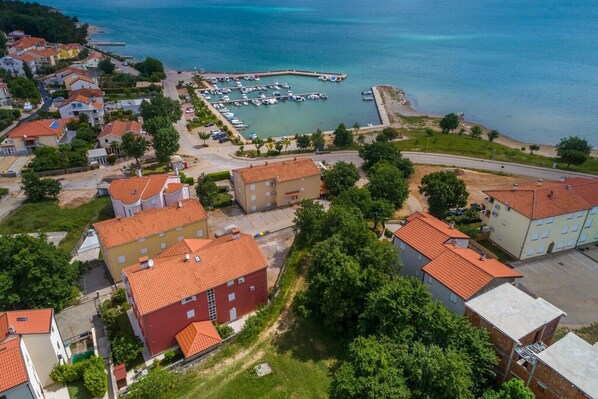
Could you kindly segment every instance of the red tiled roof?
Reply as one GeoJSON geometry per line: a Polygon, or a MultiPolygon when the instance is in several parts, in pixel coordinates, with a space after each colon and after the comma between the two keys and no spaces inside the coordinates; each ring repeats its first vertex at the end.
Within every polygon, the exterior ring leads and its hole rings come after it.
{"type": "Polygon", "coordinates": [[[113,374],[116,380],[119,381],[125,379],[126,379],[127,375],[126,367],[125,363],[120,363],[122,364],[115,365],[113,370],[113,374]]]}
{"type": "Polygon", "coordinates": [[[3,312],[4,313],[0,313],[0,342],[5,339],[5,338],[8,334],[8,326],[9,326],[7,313],[3,312]]]}
{"type": "Polygon", "coordinates": [[[172,194],[181,190],[188,185],[181,183],[171,183],[167,185],[165,191],[164,189],[164,194],[172,194]]]}
{"type": "Polygon", "coordinates": [[[64,130],[64,127],[69,120],[65,119],[54,120],[50,119],[41,120],[26,122],[16,127],[8,133],[8,137],[12,138],[28,136],[28,137],[47,136],[61,136],[64,130]]]}
{"type": "Polygon", "coordinates": [[[0,82],[0,89],[3,89],[8,87],[8,84],[3,82],[0,82]]]}
{"type": "Polygon", "coordinates": [[[93,225],[98,234],[101,244],[106,248],[110,248],[130,242],[135,241],[142,237],[147,237],[193,223],[207,219],[207,214],[204,209],[198,201],[194,199],[187,199],[180,202],[184,205],[180,208],[176,205],[162,208],[157,208],[141,211],[132,216],[125,218],[116,218],[96,223],[93,225]]]}
{"type": "Polygon", "coordinates": [[[410,215],[406,224],[395,232],[394,235],[429,259],[433,259],[445,251],[444,245],[450,238],[468,239],[468,236],[456,229],[452,228],[445,223],[424,212],[419,212],[410,215]]]}
{"type": "Polygon", "coordinates": [[[32,47],[40,45],[41,46],[45,46],[46,42],[43,38],[31,37],[26,37],[28,38],[23,38],[14,42],[11,44],[9,44],[10,47],[15,48],[19,50],[23,50],[32,47]]]}
{"type": "Polygon", "coordinates": [[[10,57],[20,60],[24,62],[29,62],[34,61],[38,58],[31,54],[25,53],[19,55],[13,54],[11,54],[10,57]]]}
{"type": "Polygon", "coordinates": [[[26,334],[43,334],[50,333],[53,314],[53,309],[36,309],[34,310],[22,310],[5,312],[7,313],[9,326],[14,328],[16,333],[21,335],[26,334]]]}
{"type": "Polygon", "coordinates": [[[186,359],[187,358],[202,352],[216,345],[220,344],[222,340],[212,322],[208,321],[202,321],[198,322],[193,322],[179,333],[175,337],[186,359]]]}
{"type": "Polygon", "coordinates": [[[140,200],[145,200],[157,195],[162,191],[166,184],[169,176],[165,174],[159,174],[145,177],[133,177],[126,179],[119,179],[113,180],[109,186],[109,192],[112,198],[122,202],[125,204],[132,204],[140,200]]]}
{"type": "Polygon", "coordinates": [[[184,239],[171,247],[165,250],[155,257],[156,259],[169,257],[176,256],[183,256],[186,254],[190,254],[195,252],[207,245],[211,243],[211,240],[205,239],[184,239]]]}
{"type": "Polygon", "coordinates": [[[523,277],[520,273],[493,259],[480,260],[480,255],[468,248],[462,248],[449,244],[444,252],[423,267],[422,270],[431,276],[463,299],[468,300],[496,278],[519,278],[523,277]]]}
{"type": "MultiPolygon", "coordinates": [[[[591,207],[587,200],[582,197],[577,191],[568,186],[568,181],[562,182],[544,182],[540,187],[536,184],[532,184],[520,186],[516,189],[510,188],[482,191],[486,194],[501,202],[530,219],[539,219],[566,214],[582,210],[586,210],[591,207]]],[[[598,192],[598,188],[591,188],[590,192],[598,192]]]]}
{"type": "Polygon", "coordinates": [[[45,57],[49,57],[58,55],[59,53],[57,50],[53,49],[32,49],[34,50],[29,50],[29,52],[45,57]]]}
{"type": "Polygon", "coordinates": [[[96,84],[96,81],[91,78],[84,75],[74,74],[70,75],[64,79],[66,84],[71,85],[77,81],[82,80],[89,83],[96,84]]]}
{"type": "Polygon", "coordinates": [[[20,345],[21,338],[17,336],[10,336],[7,339],[0,343],[0,392],[3,392],[28,381],[28,376],[20,345]]]}
{"type": "Polygon", "coordinates": [[[95,97],[103,97],[103,91],[99,89],[89,89],[85,88],[79,90],[71,91],[68,98],[61,103],[60,108],[73,102],[78,102],[90,105],[100,109],[103,105],[100,103],[95,101],[95,97]]]}
{"type": "MultiPolygon", "coordinates": [[[[197,250],[189,254],[190,258],[187,262],[184,255],[164,257],[159,256],[154,259],[152,267],[141,269],[139,264],[132,265],[124,269],[130,289],[131,294],[134,299],[140,314],[146,314],[180,301],[184,298],[200,293],[242,276],[246,276],[263,269],[267,268],[267,262],[253,238],[245,234],[240,234],[238,239],[234,239],[229,235],[217,239],[201,240],[208,242],[197,250]]],[[[197,240],[186,240],[190,242],[197,240]]]]}
{"type": "Polygon", "coordinates": [[[566,185],[571,185],[574,191],[579,195],[593,207],[598,205],[598,179],[594,178],[584,178],[578,177],[576,178],[570,178],[565,180],[564,183],[566,185]]]}
{"type": "Polygon", "coordinates": [[[320,170],[310,158],[297,158],[299,159],[289,160],[278,162],[266,163],[262,165],[252,166],[233,170],[233,172],[238,172],[242,179],[247,184],[267,180],[275,180],[279,182],[288,181],[310,176],[320,175],[320,170]]]}
{"type": "Polygon", "coordinates": [[[70,66],[61,69],[55,72],[55,75],[61,75],[65,77],[72,74],[76,74],[82,76],[87,76],[86,72],[82,69],[70,66]]]}
{"type": "Polygon", "coordinates": [[[101,132],[98,137],[100,139],[106,136],[111,135],[122,137],[126,132],[130,131],[136,134],[140,134],[142,130],[142,124],[136,121],[124,121],[116,120],[109,123],[105,124],[101,132]]]}

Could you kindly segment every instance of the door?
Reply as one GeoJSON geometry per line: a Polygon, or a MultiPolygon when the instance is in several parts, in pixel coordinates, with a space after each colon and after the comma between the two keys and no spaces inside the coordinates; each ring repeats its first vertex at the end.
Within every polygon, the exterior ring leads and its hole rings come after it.
{"type": "Polygon", "coordinates": [[[236,308],[231,308],[229,312],[230,319],[228,320],[232,321],[237,319],[237,313],[236,308]]]}
{"type": "Polygon", "coordinates": [[[554,244],[555,246],[554,242],[551,242],[548,247],[547,253],[552,253],[554,248],[554,244]]]}

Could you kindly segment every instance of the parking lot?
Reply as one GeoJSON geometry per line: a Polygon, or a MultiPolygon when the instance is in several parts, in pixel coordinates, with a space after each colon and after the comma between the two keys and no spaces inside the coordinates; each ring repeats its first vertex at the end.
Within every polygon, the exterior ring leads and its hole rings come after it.
{"type": "Polygon", "coordinates": [[[576,250],[572,250],[562,253],[547,255],[533,260],[517,262],[511,264],[524,275],[521,285],[524,290],[536,296],[543,298],[567,313],[567,317],[562,319],[561,323],[573,327],[590,324],[598,320],[598,270],[598,263],[584,254],[576,250]]]}
{"type": "Polygon", "coordinates": [[[264,212],[258,212],[246,215],[238,205],[234,205],[226,208],[218,209],[209,212],[208,224],[210,232],[215,232],[230,224],[235,224],[242,233],[253,235],[257,233],[269,230],[273,232],[282,229],[287,228],[292,226],[296,207],[287,207],[264,212]]]}

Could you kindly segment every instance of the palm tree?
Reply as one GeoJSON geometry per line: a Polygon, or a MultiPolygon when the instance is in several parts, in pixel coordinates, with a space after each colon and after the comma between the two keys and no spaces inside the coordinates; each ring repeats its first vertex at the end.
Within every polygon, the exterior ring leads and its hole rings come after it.
{"type": "Polygon", "coordinates": [[[282,151],[283,147],[283,143],[281,142],[276,142],[274,146],[276,150],[279,154],[282,151]]]}
{"type": "Polygon", "coordinates": [[[260,148],[265,144],[263,139],[259,138],[256,138],[252,141],[256,148],[257,156],[259,157],[261,153],[260,148]]]}
{"type": "Polygon", "coordinates": [[[287,138],[282,141],[282,144],[287,152],[291,152],[288,149],[290,146],[292,144],[290,139],[287,138]]]}
{"type": "Polygon", "coordinates": [[[268,142],[266,145],[266,146],[268,149],[268,155],[270,155],[270,153],[274,147],[274,144],[272,142],[268,142]]]}
{"type": "Polygon", "coordinates": [[[206,147],[206,140],[210,138],[211,137],[210,133],[206,132],[199,132],[199,137],[202,141],[203,139],[203,146],[206,147]]]}

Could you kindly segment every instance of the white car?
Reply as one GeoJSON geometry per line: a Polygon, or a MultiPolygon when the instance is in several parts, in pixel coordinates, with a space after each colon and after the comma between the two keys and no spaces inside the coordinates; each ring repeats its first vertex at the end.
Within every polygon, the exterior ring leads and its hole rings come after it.
{"type": "Polygon", "coordinates": [[[195,109],[193,108],[189,108],[184,112],[187,114],[191,114],[195,112],[195,109]]]}

